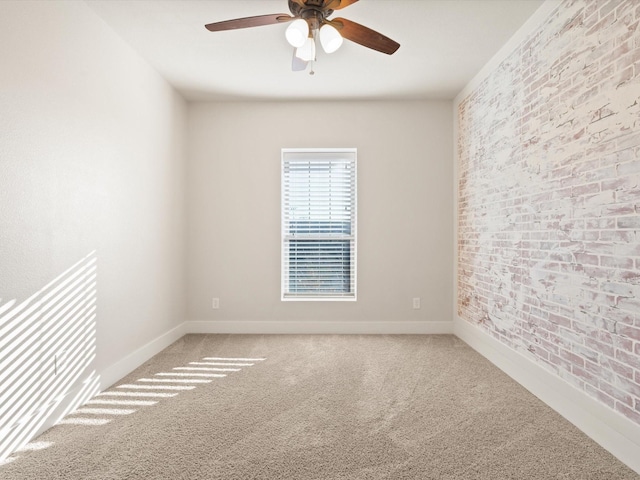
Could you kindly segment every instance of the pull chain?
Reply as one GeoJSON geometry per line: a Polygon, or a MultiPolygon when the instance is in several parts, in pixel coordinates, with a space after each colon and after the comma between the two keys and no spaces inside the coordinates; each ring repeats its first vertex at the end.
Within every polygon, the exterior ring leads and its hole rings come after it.
{"type": "Polygon", "coordinates": [[[314,66],[314,62],[316,61],[317,43],[317,39],[318,29],[316,25],[316,28],[313,28],[312,33],[312,37],[314,46],[313,51],[313,56],[311,60],[310,61],[310,68],[309,75],[315,75],[314,66]]]}

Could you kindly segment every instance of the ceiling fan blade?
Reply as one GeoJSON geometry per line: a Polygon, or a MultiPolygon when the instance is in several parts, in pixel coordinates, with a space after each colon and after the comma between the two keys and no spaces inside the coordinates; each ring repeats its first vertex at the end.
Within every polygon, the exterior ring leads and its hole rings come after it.
{"type": "Polygon", "coordinates": [[[393,54],[400,46],[400,44],[389,38],[367,27],[343,18],[338,18],[325,22],[335,27],[343,37],[361,45],[389,55],[393,54]]]}
{"type": "Polygon", "coordinates": [[[325,8],[333,10],[337,10],[345,8],[358,1],[359,0],[329,0],[326,5],[325,8]]]}
{"type": "Polygon", "coordinates": [[[213,32],[245,28],[282,23],[287,22],[295,18],[287,14],[272,14],[270,15],[265,15],[242,18],[212,23],[205,25],[206,29],[213,32]]]}

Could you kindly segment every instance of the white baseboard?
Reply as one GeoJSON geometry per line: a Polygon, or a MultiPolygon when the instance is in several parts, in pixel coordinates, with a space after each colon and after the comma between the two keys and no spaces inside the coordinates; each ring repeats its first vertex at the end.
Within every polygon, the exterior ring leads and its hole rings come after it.
{"type": "Polygon", "coordinates": [[[114,364],[100,372],[100,390],[104,390],[109,387],[170,345],[189,332],[185,330],[186,323],[183,323],[144,345],[114,364]]]}
{"type": "Polygon", "coordinates": [[[100,390],[104,390],[128,374],[143,363],[188,333],[285,334],[454,334],[464,341],[594,440],[635,471],[640,473],[640,426],[595,400],[526,357],[502,344],[478,328],[456,317],[455,322],[363,322],[311,321],[307,322],[219,321],[187,321],[146,344],[100,373],[100,390]]]}
{"type": "Polygon", "coordinates": [[[276,321],[187,321],[144,345],[114,364],[100,372],[100,390],[106,389],[128,374],[143,363],[188,333],[230,334],[449,334],[453,333],[453,322],[421,322],[415,321],[393,322],[366,322],[310,321],[298,322],[276,321]]]}
{"type": "MultiPolygon", "coordinates": [[[[20,441],[16,440],[11,450],[15,451],[54,425],[63,416],[81,405],[98,391],[103,391],[180,338],[186,333],[185,328],[187,324],[183,323],[149,342],[109,367],[100,372],[90,373],[90,366],[79,378],[76,382],[50,402],[40,406],[28,415],[20,419],[6,431],[0,432],[0,440],[12,430],[19,427],[23,430],[18,434],[24,437],[20,441]],[[28,423],[33,422],[33,427],[28,423]]],[[[1,461],[13,452],[4,450],[5,445],[0,442],[0,459],[1,461]]]]}
{"type": "Polygon", "coordinates": [[[455,323],[454,334],[460,338],[582,431],[632,469],[640,474],[640,427],[625,417],[592,398],[583,392],[516,351],[504,345],[477,327],[457,317],[455,323]]]}
{"type": "Polygon", "coordinates": [[[185,325],[185,333],[264,334],[453,334],[453,322],[437,321],[388,321],[359,322],[351,321],[344,322],[336,321],[187,321],[185,325]]]}

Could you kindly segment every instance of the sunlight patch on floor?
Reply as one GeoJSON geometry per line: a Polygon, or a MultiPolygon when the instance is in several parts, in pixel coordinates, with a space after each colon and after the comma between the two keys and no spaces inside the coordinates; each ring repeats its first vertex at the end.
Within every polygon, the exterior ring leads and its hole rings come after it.
{"type": "Polygon", "coordinates": [[[178,377],[202,377],[221,378],[226,377],[226,374],[198,373],[192,373],[170,372],[162,372],[156,374],[157,376],[178,377]]]}
{"type": "Polygon", "coordinates": [[[204,367],[177,367],[172,370],[196,371],[214,371],[221,372],[219,371],[230,372],[236,372],[242,370],[239,368],[226,368],[204,367]]]}
{"type": "Polygon", "coordinates": [[[146,385],[128,384],[124,384],[126,385],[121,385],[115,388],[126,389],[131,389],[154,390],[158,389],[163,390],[191,390],[197,388],[194,386],[187,386],[165,385],[146,385]]]}
{"type": "MultiPolygon", "coordinates": [[[[124,407],[146,407],[156,405],[160,400],[178,396],[182,392],[189,391],[213,382],[214,379],[227,377],[228,373],[238,372],[244,367],[250,367],[266,358],[212,357],[205,357],[198,361],[188,362],[186,366],[173,367],[170,371],[156,372],[153,377],[140,378],[133,383],[117,385],[105,391],[98,393],[99,377],[94,373],[84,383],[77,396],[81,406],[72,412],[66,412],[57,425],[80,426],[100,426],[114,421],[119,417],[131,415],[137,412],[138,408],[120,408],[124,407]]],[[[51,442],[37,441],[26,445],[15,453],[32,452],[45,449],[53,445],[51,442]]],[[[20,455],[14,455],[0,461],[0,466],[15,461],[20,455]]],[[[90,327],[95,329],[94,315],[92,317],[90,327]]],[[[93,360],[95,353],[91,349],[89,362],[93,360]]],[[[69,369],[77,367],[73,364],[67,363],[66,368],[69,369]]],[[[75,335],[83,338],[84,331],[79,331],[75,335]]]]}
{"type": "Polygon", "coordinates": [[[97,397],[109,396],[128,397],[167,398],[174,397],[178,395],[177,393],[157,392],[137,392],[115,391],[106,391],[106,392],[99,393],[97,397]]]}
{"type": "Polygon", "coordinates": [[[221,357],[206,357],[202,359],[204,360],[221,361],[230,361],[251,362],[257,362],[266,360],[266,358],[243,358],[221,357]]]}
{"type": "Polygon", "coordinates": [[[95,426],[99,426],[104,425],[112,421],[110,419],[96,418],[94,419],[90,418],[72,417],[68,417],[61,420],[57,425],[74,425],[95,426]]]}
{"type": "Polygon", "coordinates": [[[27,444],[18,450],[16,451],[20,452],[31,451],[35,451],[42,450],[48,448],[54,444],[52,442],[44,441],[34,441],[36,442],[31,442],[27,444]]]}
{"type": "MultiPolygon", "coordinates": [[[[245,367],[252,366],[255,364],[253,363],[246,363],[226,362],[191,362],[191,364],[199,365],[216,366],[234,366],[245,367]]],[[[203,360],[207,360],[206,358],[203,360]]]]}
{"type": "Polygon", "coordinates": [[[169,378],[142,378],[138,380],[139,382],[154,383],[173,383],[196,384],[200,384],[209,383],[213,380],[203,379],[191,379],[177,378],[173,379],[169,378]]]}
{"type": "MultiPolygon", "coordinates": [[[[110,399],[94,398],[86,403],[85,405],[106,405],[129,406],[150,406],[154,405],[158,403],[157,401],[141,400],[118,400],[110,399]]],[[[175,396],[175,394],[170,394],[171,396],[175,396]]]]}
{"type": "Polygon", "coordinates": [[[129,415],[137,411],[133,409],[102,408],[84,408],[77,409],[73,414],[79,414],[102,415],[129,415]]]}

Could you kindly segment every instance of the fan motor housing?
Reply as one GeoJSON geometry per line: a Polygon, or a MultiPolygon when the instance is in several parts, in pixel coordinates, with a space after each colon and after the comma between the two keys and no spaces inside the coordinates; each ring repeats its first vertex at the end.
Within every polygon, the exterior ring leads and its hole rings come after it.
{"type": "Polygon", "coordinates": [[[308,21],[311,19],[317,20],[319,24],[333,13],[333,10],[323,8],[326,2],[325,0],[305,0],[305,5],[304,7],[292,0],[288,0],[289,8],[292,14],[296,17],[302,18],[308,21]]]}

